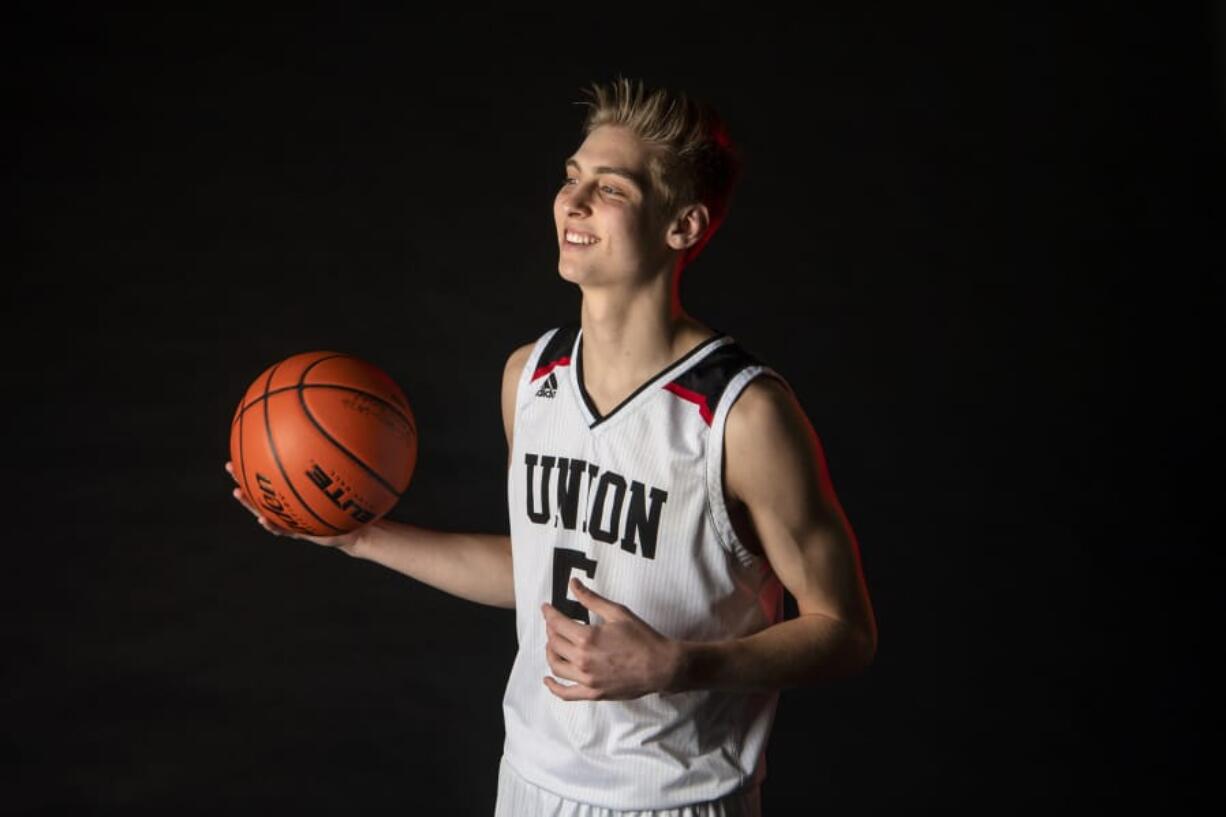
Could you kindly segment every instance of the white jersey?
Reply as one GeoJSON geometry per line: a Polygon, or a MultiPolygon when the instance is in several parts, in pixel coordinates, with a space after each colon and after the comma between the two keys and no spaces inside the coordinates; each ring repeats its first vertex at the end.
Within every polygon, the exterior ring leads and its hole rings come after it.
{"type": "Polygon", "coordinates": [[[603,620],[581,606],[567,590],[572,575],[609,600],[624,605],[665,636],[688,641],[714,641],[749,635],[783,619],[783,588],[767,561],[739,542],[726,509],[722,483],[723,431],[729,409],[750,380],[765,373],[787,382],[720,332],[653,377],[602,418],[582,385],[581,328],[577,322],[550,330],[538,339],[518,383],[508,489],[519,649],[504,693],[505,761],[525,780],[563,797],[613,809],[659,809],[715,799],[765,778],[765,750],[779,694],[699,690],[620,701],[564,701],[550,692],[541,679],[553,674],[545,656],[546,633],[540,605],[547,601],[572,618],[594,625],[603,620]]]}

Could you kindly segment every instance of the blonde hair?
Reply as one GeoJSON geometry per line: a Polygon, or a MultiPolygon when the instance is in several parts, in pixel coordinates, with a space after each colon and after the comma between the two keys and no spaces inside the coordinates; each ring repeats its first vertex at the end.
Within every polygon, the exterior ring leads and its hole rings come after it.
{"type": "Polygon", "coordinates": [[[709,213],[709,225],[703,236],[685,254],[682,265],[687,265],[696,258],[725,220],[743,164],[740,152],[729,136],[726,125],[713,107],[682,92],[660,87],[646,87],[642,81],[619,77],[608,84],[594,83],[581,91],[592,100],[574,103],[590,108],[582,127],[585,137],[602,124],[627,127],[648,146],[648,172],[654,195],[658,196],[657,211],[671,218],[681,206],[697,203],[705,204],[709,213]]]}

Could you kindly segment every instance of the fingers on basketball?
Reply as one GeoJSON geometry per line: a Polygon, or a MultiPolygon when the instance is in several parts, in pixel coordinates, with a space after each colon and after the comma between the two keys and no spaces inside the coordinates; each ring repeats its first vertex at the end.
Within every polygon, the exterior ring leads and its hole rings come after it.
{"type": "MultiPolygon", "coordinates": [[[[272,525],[243,495],[241,488],[235,487],[232,492],[232,496],[250,512],[254,515],[261,526],[266,530],[274,535],[280,536],[284,534],[280,529],[272,525]]],[[[233,475],[229,462],[227,462],[227,470],[233,475]]]]}

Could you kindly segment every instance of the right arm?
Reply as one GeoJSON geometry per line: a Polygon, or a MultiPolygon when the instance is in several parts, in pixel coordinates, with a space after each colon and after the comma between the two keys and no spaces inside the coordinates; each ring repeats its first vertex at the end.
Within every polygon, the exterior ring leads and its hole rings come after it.
{"type": "MultiPolygon", "coordinates": [[[[298,537],[343,550],[347,555],[377,563],[455,596],[487,605],[513,609],[515,604],[510,535],[442,532],[382,518],[351,533],[336,537],[298,537]]],[[[517,385],[533,346],[526,343],[511,354],[504,369],[501,402],[508,449],[508,470],[510,466],[517,385]]],[[[236,491],[236,498],[256,514],[265,528],[275,533],[283,533],[269,525],[236,491]]]]}
{"type": "Polygon", "coordinates": [[[339,547],[351,556],[380,564],[452,595],[479,603],[506,608],[515,608],[510,541],[509,535],[446,532],[428,529],[384,518],[362,528],[353,543],[339,547]]]}

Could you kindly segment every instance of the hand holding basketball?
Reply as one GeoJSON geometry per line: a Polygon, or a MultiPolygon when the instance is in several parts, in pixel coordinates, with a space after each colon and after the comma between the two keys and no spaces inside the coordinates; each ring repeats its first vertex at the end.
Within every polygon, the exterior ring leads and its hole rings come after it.
{"type": "Polygon", "coordinates": [[[281,529],[270,523],[265,516],[244,497],[241,488],[237,487],[237,482],[231,462],[227,461],[225,465],[226,471],[235,479],[236,485],[232,493],[235,499],[252,513],[263,528],[270,533],[276,536],[286,536],[311,542],[326,547],[336,547],[349,555],[353,555],[353,550],[363,529],[359,529],[348,533],[336,536],[311,536],[281,529]]]}

